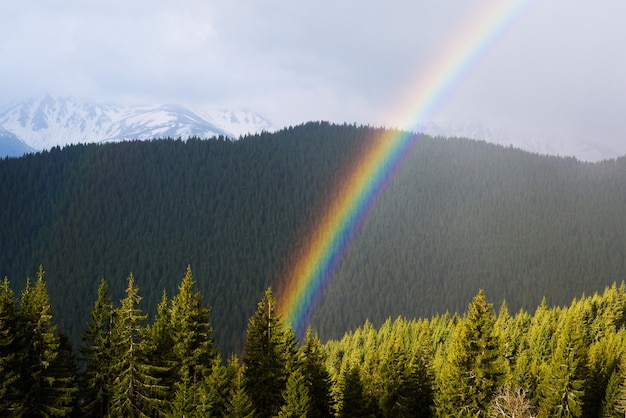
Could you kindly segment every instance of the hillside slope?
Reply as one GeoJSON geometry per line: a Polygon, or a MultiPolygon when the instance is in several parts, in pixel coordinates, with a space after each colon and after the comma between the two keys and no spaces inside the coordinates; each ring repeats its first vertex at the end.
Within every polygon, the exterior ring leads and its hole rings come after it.
{"type": "MultiPolygon", "coordinates": [[[[383,131],[374,128],[311,123],[275,132],[249,136],[233,142],[225,138],[78,145],[0,162],[0,199],[7,207],[0,214],[0,276],[9,276],[16,289],[43,264],[53,305],[63,326],[77,341],[101,277],[108,279],[114,301],[122,297],[127,275],[132,272],[139,286],[144,311],[152,313],[165,288],[171,296],[189,264],[204,298],[212,306],[217,340],[222,352],[241,351],[246,323],[266,287],[278,284],[313,218],[330,203],[329,194],[362,147],[383,131]]],[[[421,137],[355,236],[313,314],[312,324],[322,338],[337,337],[369,320],[377,325],[390,316],[420,317],[449,311],[461,311],[481,287],[496,301],[506,299],[511,310],[536,307],[546,294],[551,304],[568,304],[574,296],[599,290],[626,277],[626,159],[592,164],[569,159],[542,156],[476,141],[421,137]]]]}

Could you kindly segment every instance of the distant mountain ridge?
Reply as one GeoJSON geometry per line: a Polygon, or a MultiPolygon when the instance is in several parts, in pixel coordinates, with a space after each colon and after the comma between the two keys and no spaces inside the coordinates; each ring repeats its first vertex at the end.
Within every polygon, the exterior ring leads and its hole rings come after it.
{"type": "Polygon", "coordinates": [[[70,97],[61,97],[49,95],[0,106],[0,157],[21,155],[26,152],[48,149],[52,147],[78,143],[111,142],[136,139],[140,140],[169,137],[186,139],[193,136],[207,138],[220,135],[235,138],[245,134],[274,130],[272,124],[260,115],[252,111],[214,110],[198,110],[175,104],[136,106],[123,106],[112,104],[102,104],[70,97]]]}
{"type": "Polygon", "coordinates": [[[517,148],[537,154],[570,157],[575,157],[581,160],[595,162],[615,158],[624,154],[625,149],[614,149],[599,145],[591,141],[583,142],[565,138],[551,138],[550,136],[537,133],[532,134],[515,132],[480,121],[440,120],[422,122],[408,128],[410,131],[423,133],[432,136],[449,138],[453,137],[480,140],[490,143],[517,148]]]}

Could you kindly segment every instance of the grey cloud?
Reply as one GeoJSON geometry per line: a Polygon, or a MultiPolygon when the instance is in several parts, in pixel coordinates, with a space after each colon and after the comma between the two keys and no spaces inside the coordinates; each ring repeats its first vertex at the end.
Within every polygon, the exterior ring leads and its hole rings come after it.
{"type": "MultiPolygon", "coordinates": [[[[296,2],[285,0],[248,1],[238,0],[131,1],[29,0],[4,3],[0,7],[0,55],[5,63],[0,70],[0,90],[7,101],[45,92],[89,96],[93,99],[174,102],[227,106],[238,105],[254,108],[279,124],[291,124],[313,119],[379,124],[388,122],[385,115],[402,100],[428,67],[458,40],[459,33],[468,21],[498,0],[416,2],[411,0],[389,2],[335,1],[296,2]]],[[[620,3],[574,3],[556,0],[548,2],[529,1],[521,14],[474,63],[432,117],[443,118],[476,118],[488,122],[558,135],[590,137],[596,133],[611,146],[620,143],[626,128],[621,116],[626,105],[626,62],[622,53],[626,30],[621,20],[626,7],[620,3]]]]}

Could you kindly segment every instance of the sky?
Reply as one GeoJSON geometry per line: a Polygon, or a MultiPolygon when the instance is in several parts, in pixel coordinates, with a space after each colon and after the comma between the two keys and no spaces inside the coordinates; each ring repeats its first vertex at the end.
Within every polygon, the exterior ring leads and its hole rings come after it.
{"type": "MultiPolygon", "coordinates": [[[[511,0],[474,0],[466,3],[453,0],[395,0],[391,1],[333,0],[299,1],[289,0],[20,0],[0,4],[0,104],[46,94],[72,96],[119,104],[175,103],[198,107],[252,109],[279,127],[315,120],[389,126],[425,122],[411,110],[413,88],[425,79],[429,70],[467,36],[467,29],[496,4],[511,0]]],[[[492,126],[545,140],[576,144],[585,143],[614,152],[626,153],[626,57],[624,53],[626,2],[585,2],[528,0],[463,72],[427,117],[434,120],[481,121],[492,126]]]]}

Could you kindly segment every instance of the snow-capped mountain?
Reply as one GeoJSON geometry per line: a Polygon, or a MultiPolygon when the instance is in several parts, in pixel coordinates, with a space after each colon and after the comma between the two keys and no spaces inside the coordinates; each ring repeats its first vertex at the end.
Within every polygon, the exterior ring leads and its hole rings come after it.
{"type": "Polygon", "coordinates": [[[74,143],[106,142],[136,139],[171,138],[187,138],[193,136],[204,138],[220,135],[236,138],[244,134],[273,130],[272,124],[256,113],[248,111],[210,110],[196,111],[184,106],[173,104],[138,106],[129,107],[85,101],[70,97],[55,97],[49,96],[30,99],[0,107],[0,155],[20,155],[31,150],[42,150],[74,143]],[[23,152],[7,152],[16,148],[16,141],[23,143],[26,147],[23,152]]]}
{"type": "Polygon", "coordinates": [[[7,156],[16,157],[24,154],[30,152],[35,150],[29,146],[25,143],[18,137],[14,134],[0,127],[0,158],[7,156]]]}
{"type": "Polygon", "coordinates": [[[517,132],[497,127],[478,121],[469,122],[440,120],[420,123],[409,128],[411,131],[424,133],[433,136],[466,138],[477,140],[483,140],[490,143],[514,147],[527,151],[544,155],[551,155],[567,157],[573,156],[580,160],[592,162],[614,158],[624,154],[626,150],[609,148],[590,142],[583,142],[572,139],[554,138],[548,135],[517,132]]]}

